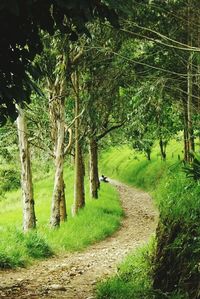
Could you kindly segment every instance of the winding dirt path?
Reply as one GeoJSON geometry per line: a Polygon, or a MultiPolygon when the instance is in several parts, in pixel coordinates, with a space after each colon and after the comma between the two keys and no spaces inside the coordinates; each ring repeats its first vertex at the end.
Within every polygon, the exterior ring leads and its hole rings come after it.
{"type": "Polygon", "coordinates": [[[129,187],[116,181],[110,182],[115,185],[120,194],[126,217],[123,220],[121,228],[111,237],[92,246],[83,252],[79,253],[68,254],[37,263],[26,269],[20,269],[13,271],[0,271],[0,298],[12,299],[17,298],[21,299],[25,298],[30,299],[48,298],[85,299],[92,299],[96,282],[107,276],[116,273],[117,265],[129,252],[148,240],[149,237],[155,230],[157,219],[157,213],[154,208],[150,196],[146,193],[129,187]]]}

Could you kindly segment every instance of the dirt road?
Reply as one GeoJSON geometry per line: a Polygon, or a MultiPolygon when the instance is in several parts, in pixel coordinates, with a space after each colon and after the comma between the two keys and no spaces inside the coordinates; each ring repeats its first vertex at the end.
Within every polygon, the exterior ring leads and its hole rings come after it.
{"type": "Polygon", "coordinates": [[[157,219],[157,213],[152,203],[150,196],[146,193],[129,187],[116,181],[111,181],[118,189],[126,217],[123,220],[121,228],[111,237],[90,247],[83,252],[79,253],[68,254],[37,263],[27,269],[23,269],[4,271],[0,271],[0,298],[12,299],[17,298],[21,299],[25,298],[30,299],[48,298],[85,299],[94,298],[93,294],[96,282],[109,275],[115,273],[118,264],[129,252],[148,240],[150,236],[155,230],[157,219]]]}

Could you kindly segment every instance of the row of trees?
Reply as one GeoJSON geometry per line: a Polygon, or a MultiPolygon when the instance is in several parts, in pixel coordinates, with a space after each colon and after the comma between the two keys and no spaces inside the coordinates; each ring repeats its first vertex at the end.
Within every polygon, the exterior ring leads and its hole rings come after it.
{"type": "Polygon", "coordinates": [[[88,146],[90,159],[90,189],[92,198],[98,198],[99,181],[98,166],[98,148],[100,140],[111,131],[124,125],[124,129],[121,133],[121,143],[129,142],[134,148],[144,152],[149,160],[151,159],[151,150],[155,140],[159,140],[162,160],[166,160],[166,148],[168,141],[180,131],[184,131],[184,161],[191,161],[191,152],[194,152],[195,136],[199,134],[198,126],[199,122],[197,113],[199,105],[198,90],[198,50],[196,41],[198,36],[198,27],[195,22],[197,17],[198,4],[194,13],[195,1],[190,1],[183,6],[181,1],[166,1],[158,7],[154,2],[143,4],[139,2],[135,3],[136,9],[132,10],[132,3],[128,1],[123,5],[117,2],[116,7],[120,12],[120,31],[113,29],[108,22],[102,24],[98,21],[90,23],[84,27],[87,34],[79,36],[78,41],[71,41],[67,35],[58,31],[52,36],[44,31],[40,31],[40,39],[43,50],[40,55],[36,56],[31,66],[35,79],[32,94],[32,103],[24,113],[24,107],[20,104],[15,104],[18,111],[18,130],[22,170],[22,180],[24,203],[24,230],[35,227],[35,222],[32,180],[29,147],[34,145],[48,152],[54,161],[55,169],[55,178],[52,198],[51,227],[58,227],[61,220],[66,221],[65,186],[63,178],[64,161],[67,154],[73,155],[75,163],[75,187],[73,215],[77,214],[78,210],[85,206],[84,183],[85,168],[84,163],[84,155],[88,146]],[[24,114],[28,114],[30,131],[28,131],[24,114]],[[180,21],[181,29],[176,23],[177,17],[180,21]],[[168,20],[173,26],[165,27],[168,20]]]}
{"type": "MultiPolygon", "coordinates": [[[[167,141],[182,133],[184,160],[191,164],[200,134],[199,126],[200,92],[199,70],[200,14],[200,3],[196,0],[139,0],[133,1],[107,0],[109,7],[98,0],[90,1],[36,0],[32,1],[14,0],[0,3],[0,79],[1,83],[0,94],[0,122],[5,123],[9,115],[14,119],[18,113],[17,125],[22,169],[21,176],[23,195],[24,217],[23,226],[25,231],[36,227],[31,162],[31,154],[37,149],[54,162],[55,172],[50,224],[53,229],[67,219],[65,197],[65,183],[63,178],[64,164],[67,156],[72,156],[74,161],[74,201],[72,212],[74,216],[85,205],[84,176],[87,169],[84,156],[89,155],[89,169],[91,197],[97,199],[99,186],[98,157],[103,138],[116,129],[122,127],[107,143],[128,144],[132,147],[144,152],[149,160],[151,159],[151,150],[155,141],[159,141],[161,159],[167,159],[167,141]],[[97,16],[107,22],[94,21],[97,16]],[[31,104],[25,104],[31,97],[31,104]]],[[[16,140],[12,129],[8,125],[0,129],[2,140],[6,143],[11,139],[16,140]]],[[[11,155],[1,140],[1,155],[11,161],[11,155]]],[[[165,291],[166,284],[162,287],[160,281],[154,280],[155,289],[160,287],[165,291]]],[[[166,270],[166,265],[162,264],[161,257],[161,266],[166,270]]],[[[161,240],[158,248],[163,245],[161,240]]]]}
{"type": "Polygon", "coordinates": [[[115,56],[111,53],[100,52],[95,47],[96,44],[102,49],[110,37],[110,45],[114,48],[119,46],[115,39],[113,29],[108,29],[98,21],[89,25],[89,29],[94,35],[89,41],[87,36],[82,37],[78,42],[71,42],[58,32],[52,37],[42,32],[43,48],[43,53],[34,60],[34,67],[38,69],[37,91],[31,94],[33,98],[31,106],[23,107],[17,104],[18,115],[17,122],[22,173],[21,177],[23,194],[24,218],[23,226],[26,231],[36,226],[36,219],[34,209],[33,187],[31,170],[30,155],[31,147],[35,146],[48,152],[53,159],[55,167],[54,189],[53,189],[50,227],[58,227],[61,221],[67,220],[65,196],[65,186],[63,175],[65,157],[70,154],[74,157],[74,202],[71,213],[75,216],[85,204],[84,180],[85,172],[84,153],[89,147],[90,189],[92,198],[98,198],[99,181],[98,164],[98,144],[103,137],[113,130],[120,127],[124,124],[125,118],[119,93],[119,87],[115,81],[116,71],[114,67],[115,56]],[[45,102],[41,110],[41,101],[45,102]],[[91,40],[94,46],[91,45],[91,40]]]}

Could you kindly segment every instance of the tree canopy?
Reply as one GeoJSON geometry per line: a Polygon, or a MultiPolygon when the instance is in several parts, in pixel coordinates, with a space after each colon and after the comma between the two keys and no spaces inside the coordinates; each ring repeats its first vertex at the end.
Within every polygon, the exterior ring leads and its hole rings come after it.
{"type": "Polygon", "coordinates": [[[29,101],[31,91],[36,87],[31,79],[38,77],[38,70],[30,64],[37,54],[41,53],[42,49],[42,44],[40,34],[40,29],[52,34],[58,29],[67,35],[70,40],[77,40],[79,35],[84,33],[89,35],[89,32],[85,25],[90,20],[95,17],[103,19],[107,19],[113,24],[117,25],[117,17],[114,11],[100,1],[88,0],[83,1],[79,0],[74,1],[52,0],[8,0],[3,0],[0,4],[0,80],[1,84],[0,93],[0,123],[4,123],[7,116],[16,117],[15,103],[19,103],[25,101],[29,101]]]}

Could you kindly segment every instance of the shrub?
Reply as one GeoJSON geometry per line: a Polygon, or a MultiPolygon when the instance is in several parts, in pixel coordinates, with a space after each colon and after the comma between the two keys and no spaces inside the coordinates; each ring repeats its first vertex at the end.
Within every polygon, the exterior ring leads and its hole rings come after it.
{"type": "Polygon", "coordinates": [[[24,241],[28,255],[33,258],[36,259],[49,257],[53,255],[53,252],[50,247],[45,240],[34,231],[33,231],[26,234],[25,237],[24,241]]]}
{"type": "Polygon", "coordinates": [[[5,192],[16,189],[20,187],[20,172],[12,167],[5,165],[6,166],[1,166],[0,171],[0,190],[5,192]]]}

